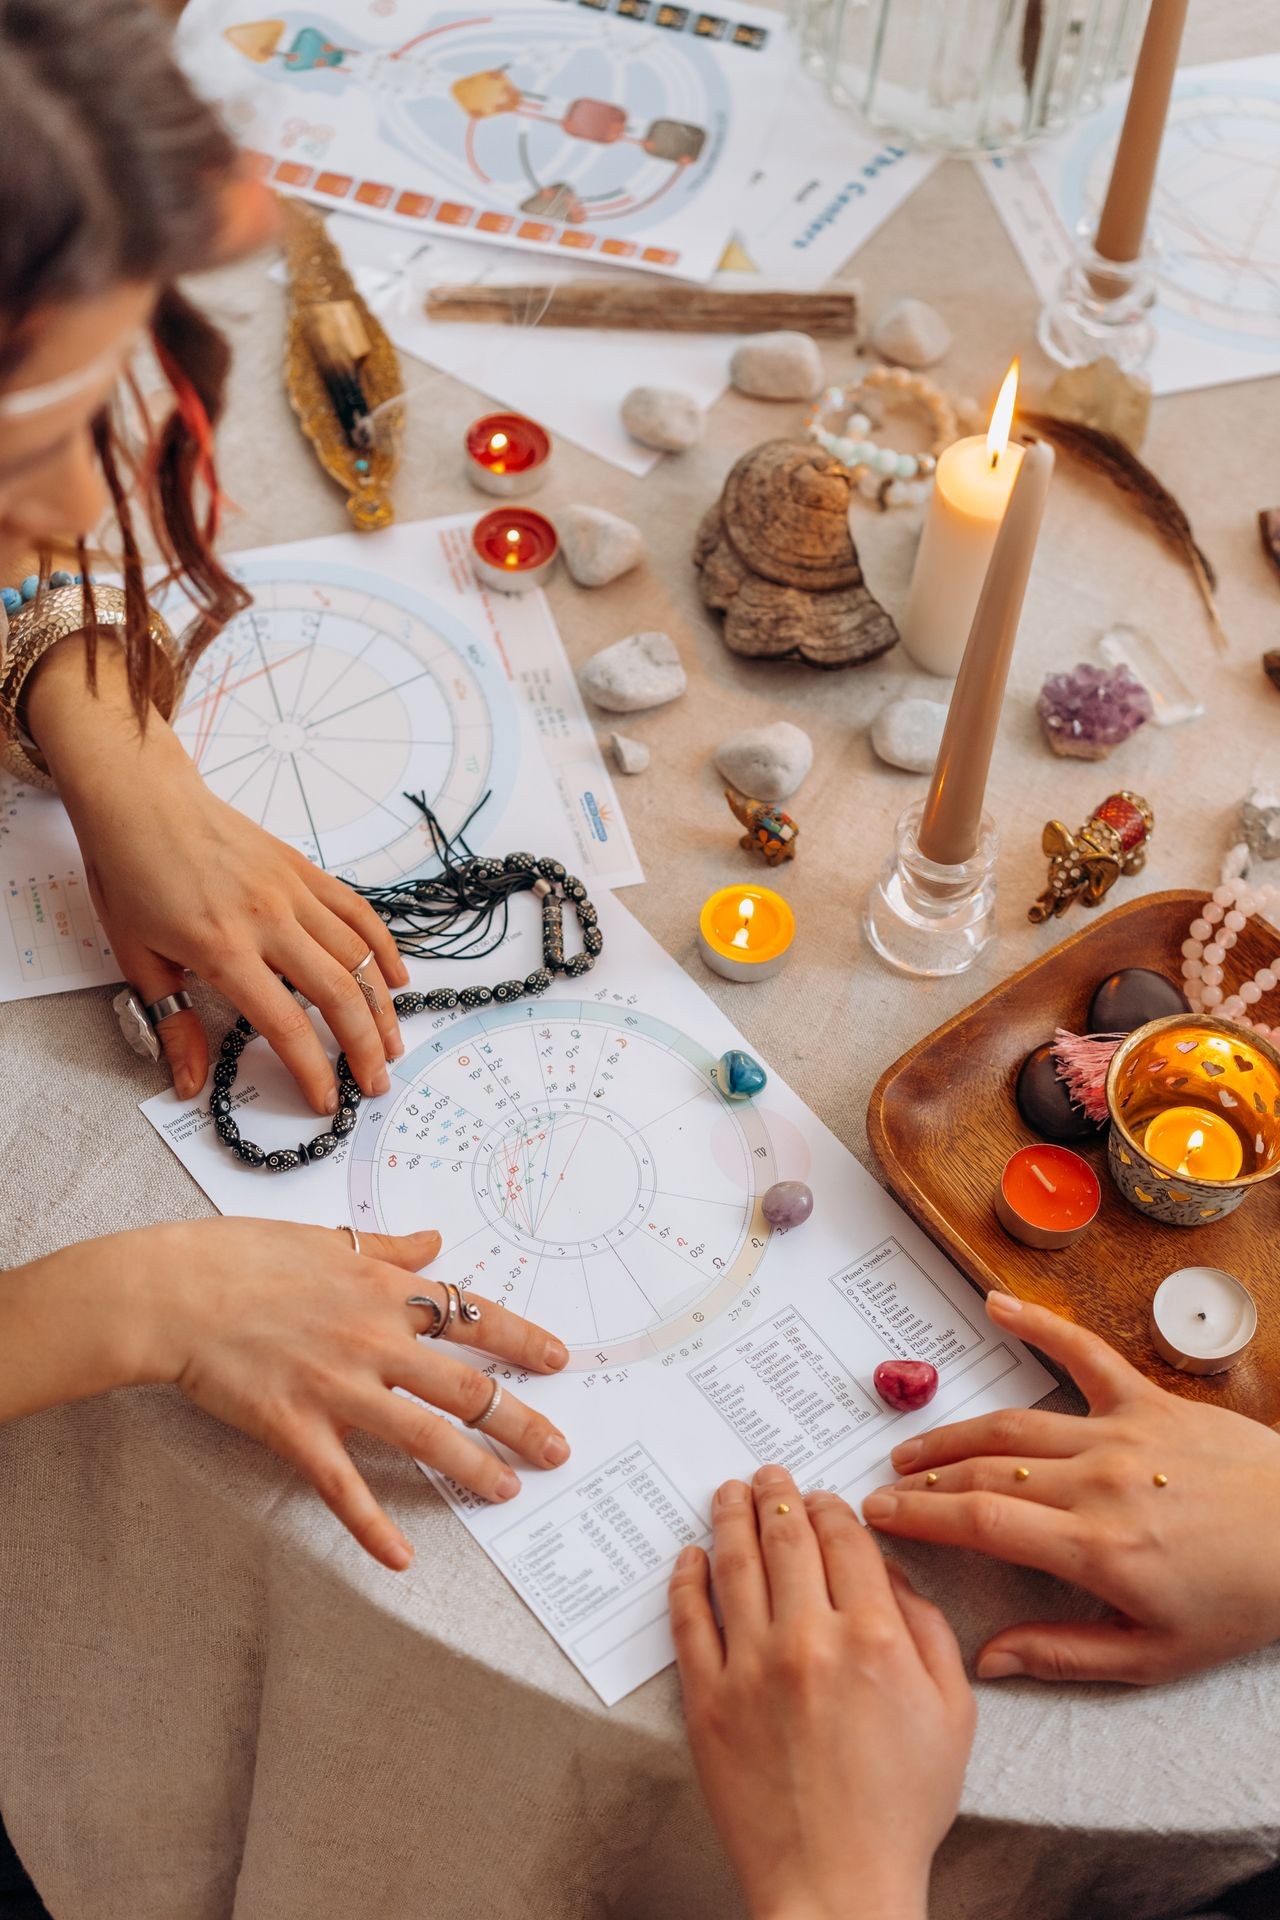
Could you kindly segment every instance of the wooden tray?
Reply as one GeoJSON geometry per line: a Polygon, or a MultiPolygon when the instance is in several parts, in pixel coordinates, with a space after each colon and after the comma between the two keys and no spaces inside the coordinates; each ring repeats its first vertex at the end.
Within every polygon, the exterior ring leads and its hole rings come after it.
{"type": "MultiPolygon", "coordinates": [[[[1096,1168],[1104,1195],[1097,1221],[1072,1248],[1037,1253],[1006,1235],[996,1220],[992,1198],[1008,1155],[1033,1138],[1013,1101],[1013,1082],[1024,1056],[1062,1024],[1081,1032],[1092,993],[1100,979],[1123,966],[1144,965],[1175,975],[1181,942],[1206,893],[1202,890],[1154,893],[1090,921],[1059,947],[1015,975],[910,1050],[882,1074],[868,1106],[869,1138],[891,1188],[921,1226],[984,1293],[993,1286],[1054,1309],[1101,1333],[1162,1388],[1280,1424],[1280,1179],[1266,1184],[1223,1221],[1192,1230],[1165,1226],[1142,1217],[1119,1196],[1106,1171],[1105,1143],[1077,1148],[1096,1168]],[[1179,1267],[1202,1264],[1225,1268],[1251,1289],[1259,1308],[1259,1330],[1248,1352],[1233,1369],[1215,1376],[1184,1375],[1161,1361],[1149,1337],[1149,1302],[1162,1277],[1179,1267]]],[[[1248,978],[1280,951],[1280,935],[1263,921],[1251,918],[1232,956],[1248,978]]]]}

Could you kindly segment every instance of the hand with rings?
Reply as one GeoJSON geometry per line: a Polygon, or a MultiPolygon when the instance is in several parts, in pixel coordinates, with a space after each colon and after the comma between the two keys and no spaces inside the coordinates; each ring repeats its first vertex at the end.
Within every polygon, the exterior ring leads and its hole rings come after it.
{"type": "MultiPolygon", "coordinates": [[[[285,981],[317,1007],[367,1097],[387,1091],[387,1062],[404,1053],[390,991],[407,985],[408,974],[391,934],[370,905],[343,883],[212,793],[162,717],[153,713],[141,739],[131,716],[113,710],[119,651],[102,649],[99,670],[101,696],[90,728],[83,718],[83,667],[77,662],[41,672],[31,691],[32,724],[39,728],[85,859],[90,891],[123,971],[144,1007],[184,994],[187,971],[219,990],[271,1044],[317,1114],[337,1112],[335,1069],[306,1010],[285,981]]],[[[198,1012],[179,1005],[154,1027],[181,1097],[194,1097],[208,1078],[209,1048],[198,1012]]]]}
{"type": "Polygon", "coordinates": [[[522,1370],[551,1374],[567,1365],[569,1351],[551,1333],[494,1302],[470,1299],[419,1274],[440,1252],[440,1236],[432,1231],[396,1237],[229,1217],[154,1229],[91,1243],[75,1251],[127,1267],[148,1379],[174,1379],[201,1408],[263,1442],[298,1469],[360,1543],[380,1562],[397,1570],[409,1566],[413,1549],[371,1493],[342,1443],[353,1429],[375,1435],[491,1502],[511,1500],[522,1482],[493,1441],[536,1468],[556,1468],[568,1458],[569,1445],[557,1427],[449,1347],[470,1346],[522,1370]],[[434,1331],[443,1337],[425,1342],[416,1336],[434,1331]]]}
{"type": "Polygon", "coordinates": [[[891,1455],[901,1479],[864,1500],[864,1519],[882,1534],[965,1548],[1049,1573],[1092,1593],[1113,1611],[1104,1620],[1027,1622],[1004,1629],[978,1655],[978,1677],[1149,1683],[1195,1672],[1280,1638],[1280,1434],[1242,1415],[1167,1392],[1141,1374],[1099,1336],[1047,1310],[993,1291],[986,1310],[998,1329],[1023,1338],[1069,1371],[1090,1404],[1089,1416],[1013,1408],[938,1428],[901,1443],[891,1455]]]}

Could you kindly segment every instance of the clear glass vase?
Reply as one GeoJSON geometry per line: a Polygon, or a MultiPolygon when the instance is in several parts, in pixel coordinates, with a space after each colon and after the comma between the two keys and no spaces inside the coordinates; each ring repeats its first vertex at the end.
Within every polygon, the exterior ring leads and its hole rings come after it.
{"type": "Polygon", "coordinates": [[[1097,104],[1104,88],[1132,72],[1146,0],[796,0],[795,23],[811,60],[824,54],[831,96],[874,130],[916,148],[971,155],[1011,151],[1064,127],[1097,104]]]}

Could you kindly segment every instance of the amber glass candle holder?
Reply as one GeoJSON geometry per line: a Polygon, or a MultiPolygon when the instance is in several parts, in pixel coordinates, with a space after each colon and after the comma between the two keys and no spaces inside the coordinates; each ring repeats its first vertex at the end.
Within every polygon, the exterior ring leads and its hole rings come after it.
{"type": "MultiPolygon", "coordinates": [[[[1280,1172],[1280,1052],[1249,1029],[1206,1015],[1175,1014],[1140,1027],[1120,1045],[1110,1063],[1105,1091],[1111,1124],[1108,1147],[1110,1176],[1123,1196],[1139,1211],[1167,1225],[1196,1226],[1209,1223],[1236,1209],[1251,1189],[1280,1172]],[[1204,1142],[1175,1166],[1153,1155],[1146,1144],[1153,1125],[1176,1108],[1205,1114],[1204,1142]],[[1221,1147],[1225,1121],[1239,1145],[1239,1169],[1226,1178],[1205,1178],[1193,1163],[1215,1164],[1214,1143],[1221,1147]]],[[[1167,1156],[1170,1128],[1167,1121],[1154,1128],[1167,1156]]]]}

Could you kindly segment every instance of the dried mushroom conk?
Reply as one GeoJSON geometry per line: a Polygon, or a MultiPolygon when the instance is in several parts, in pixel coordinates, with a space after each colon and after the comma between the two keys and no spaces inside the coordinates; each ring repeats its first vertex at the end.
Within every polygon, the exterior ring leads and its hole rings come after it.
{"type": "Polygon", "coordinates": [[[899,639],[894,622],[866,588],[847,520],[853,482],[845,468],[810,441],[774,440],[749,451],[731,469],[719,502],[707,511],[698,530],[693,556],[705,605],[725,614],[724,641],[733,652],[755,658],[800,658],[815,666],[834,668],[871,659],[887,651],[899,639]]]}

